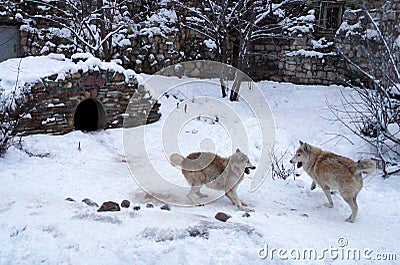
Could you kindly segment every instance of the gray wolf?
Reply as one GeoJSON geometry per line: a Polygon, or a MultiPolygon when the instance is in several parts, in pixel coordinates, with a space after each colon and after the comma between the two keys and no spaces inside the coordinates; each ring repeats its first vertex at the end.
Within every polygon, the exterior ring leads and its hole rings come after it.
{"type": "Polygon", "coordinates": [[[332,209],[333,205],[330,190],[338,190],[343,199],[348,203],[353,213],[345,220],[353,223],[358,213],[357,196],[363,186],[362,172],[363,173],[371,174],[375,172],[376,164],[373,160],[367,159],[356,162],[348,158],[330,152],[324,151],[319,148],[303,142],[299,141],[300,145],[290,163],[297,163],[298,166],[302,166],[306,172],[313,180],[311,187],[311,189],[315,189],[317,183],[322,188],[329,202],[326,206],[332,209]]]}
{"type": "Polygon", "coordinates": [[[244,173],[248,174],[250,169],[256,169],[250,162],[248,156],[237,149],[229,158],[223,158],[216,154],[207,152],[194,152],[185,157],[178,154],[173,154],[169,157],[172,165],[180,167],[185,178],[191,186],[190,192],[186,196],[195,204],[199,205],[195,200],[194,194],[200,197],[207,197],[208,195],[201,193],[200,190],[204,185],[209,188],[217,190],[223,190],[232,203],[237,206],[240,210],[247,211],[254,211],[244,206],[248,206],[240,200],[237,194],[236,189],[244,177],[244,173]]]}

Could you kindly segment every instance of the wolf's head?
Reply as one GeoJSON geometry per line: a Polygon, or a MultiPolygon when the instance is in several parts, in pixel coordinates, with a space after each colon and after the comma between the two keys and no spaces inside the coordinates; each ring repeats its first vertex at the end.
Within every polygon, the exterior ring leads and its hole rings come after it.
{"type": "Polygon", "coordinates": [[[247,174],[251,173],[250,172],[250,168],[252,170],[256,169],[256,168],[250,161],[247,155],[242,152],[241,152],[239,148],[237,148],[235,154],[234,152],[230,158],[229,164],[230,163],[232,167],[236,168],[239,170],[243,171],[247,174]]]}
{"type": "Polygon", "coordinates": [[[299,168],[304,164],[302,163],[306,163],[309,161],[311,152],[312,146],[304,142],[300,141],[299,142],[300,146],[297,150],[294,156],[290,161],[290,163],[294,164],[297,163],[297,167],[299,168]]]}

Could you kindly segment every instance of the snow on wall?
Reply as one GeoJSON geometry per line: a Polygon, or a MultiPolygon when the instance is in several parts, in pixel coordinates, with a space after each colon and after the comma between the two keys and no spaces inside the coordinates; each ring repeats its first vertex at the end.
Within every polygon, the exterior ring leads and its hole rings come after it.
{"type": "Polygon", "coordinates": [[[325,56],[334,56],[337,54],[333,52],[328,53],[324,53],[315,51],[309,51],[302,49],[300,50],[286,53],[285,55],[290,57],[291,56],[296,56],[300,55],[306,57],[313,57],[322,58],[325,56]]]}
{"type": "Polygon", "coordinates": [[[400,34],[395,41],[395,45],[400,48],[400,34]]]}
{"type": "Polygon", "coordinates": [[[34,56],[23,58],[10,59],[4,62],[0,63],[0,101],[6,100],[10,98],[11,94],[15,91],[17,95],[21,93],[21,89],[27,84],[33,84],[46,77],[57,75],[56,81],[65,79],[66,74],[73,74],[79,71],[86,72],[90,70],[104,70],[124,74],[127,82],[131,78],[137,76],[133,70],[126,70],[121,66],[113,62],[104,62],[99,59],[94,57],[87,53],[73,56],[73,60],[79,57],[86,57],[86,61],[81,60],[75,64],[72,59],[65,58],[64,54],[50,54],[47,56],[34,56]]]}

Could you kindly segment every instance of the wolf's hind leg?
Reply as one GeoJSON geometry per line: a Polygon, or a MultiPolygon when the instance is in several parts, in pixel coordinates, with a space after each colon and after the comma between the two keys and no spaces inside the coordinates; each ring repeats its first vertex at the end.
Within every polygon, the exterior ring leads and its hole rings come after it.
{"type": "Polygon", "coordinates": [[[198,202],[194,199],[194,195],[200,193],[201,186],[191,186],[191,188],[188,194],[186,195],[194,205],[201,206],[203,206],[203,204],[198,202]]]}
{"type": "Polygon", "coordinates": [[[351,209],[352,213],[346,220],[347,222],[351,222],[353,223],[357,215],[358,211],[358,206],[356,200],[356,195],[352,197],[343,196],[342,194],[343,199],[348,203],[351,209]]]}
{"type": "Polygon", "coordinates": [[[200,189],[195,193],[198,197],[203,198],[209,197],[208,196],[208,195],[201,192],[200,189]]]}
{"type": "Polygon", "coordinates": [[[329,208],[332,208],[333,206],[333,202],[331,196],[330,189],[327,187],[323,187],[323,190],[327,198],[329,203],[325,205],[329,208]]]}

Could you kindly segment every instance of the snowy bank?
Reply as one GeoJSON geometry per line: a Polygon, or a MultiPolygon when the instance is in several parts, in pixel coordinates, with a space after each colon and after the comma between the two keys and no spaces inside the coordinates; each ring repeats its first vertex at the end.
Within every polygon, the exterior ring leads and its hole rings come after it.
{"type": "Polygon", "coordinates": [[[10,97],[11,93],[15,91],[16,95],[21,94],[21,89],[25,86],[30,86],[40,81],[45,78],[56,75],[54,81],[65,80],[66,76],[79,72],[85,73],[89,71],[104,70],[124,74],[127,82],[131,78],[136,77],[134,70],[126,70],[121,66],[113,62],[105,62],[88,54],[83,58],[75,63],[73,61],[76,57],[72,59],[65,58],[65,56],[61,54],[50,54],[47,56],[42,56],[10,59],[0,63],[0,102],[7,101],[10,97]]]}

